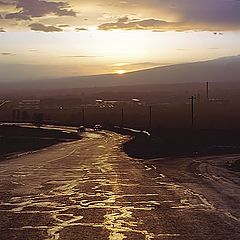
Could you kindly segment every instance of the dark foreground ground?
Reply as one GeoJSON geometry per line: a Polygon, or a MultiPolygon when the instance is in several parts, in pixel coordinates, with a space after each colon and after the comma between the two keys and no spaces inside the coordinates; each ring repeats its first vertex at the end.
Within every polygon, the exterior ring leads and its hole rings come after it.
{"type": "Polygon", "coordinates": [[[9,154],[37,150],[49,146],[62,142],[76,140],[80,138],[76,133],[70,132],[51,129],[37,128],[31,127],[9,126],[5,126],[1,125],[0,128],[0,159],[9,155],[9,154]]]}
{"type": "Polygon", "coordinates": [[[227,170],[223,165],[228,161],[232,162],[239,158],[239,155],[232,156],[195,157],[178,159],[162,158],[147,161],[131,158],[122,151],[122,144],[130,139],[129,137],[106,131],[99,132],[87,132],[80,141],[57,144],[32,153],[0,162],[0,239],[33,240],[173,240],[240,240],[239,224],[240,220],[239,199],[240,194],[239,183],[239,173],[227,170]]]}
{"type": "MultiPolygon", "coordinates": [[[[151,136],[147,136],[146,134],[136,133],[131,133],[132,139],[124,144],[123,148],[126,153],[130,156],[135,158],[148,159],[152,159],[164,157],[174,157],[205,156],[209,156],[231,154],[236,154],[240,153],[240,130],[195,130],[193,131],[185,129],[161,129],[153,132],[151,136]]],[[[236,171],[240,171],[240,161],[236,161],[229,167],[236,171]]],[[[129,131],[123,131],[118,129],[117,132],[125,134],[129,134],[129,131]]]]}
{"type": "MultiPolygon", "coordinates": [[[[194,130],[194,131],[187,129],[162,129],[152,131],[151,136],[145,134],[131,132],[133,131],[113,128],[114,131],[124,135],[130,135],[133,137],[123,145],[123,149],[130,157],[144,159],[148,160],[165,157],[174,157],[209,156],[231,154],[236,154],[240,153],[240,130],[194,130]]],[[[0,125],[0,158],[5,157],[13,153],[32,151],[41,149],[61,142],[77,140],[80,138],[76,131],[68,130],[65,128],[58,127],[58,129],[52,128],[55,126],[38,128],[33,126],[24,127],[20,125],[0,125]]],[[[240,171],[240,159],[230,164],[226,166],[235,171],[240,171]]]]}

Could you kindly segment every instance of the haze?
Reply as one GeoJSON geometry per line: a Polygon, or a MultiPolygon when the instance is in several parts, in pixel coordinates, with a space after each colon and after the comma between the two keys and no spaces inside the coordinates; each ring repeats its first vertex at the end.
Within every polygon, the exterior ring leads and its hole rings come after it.
{"type": "Polygon", "coordinates": [[[11,82],[48,78],[115,73],[122,74],[131,71],[188,62],[213,59],[225,56],[234,56],[240,53],[239,39],[240,35],[240,1],[235,0],[187,1],[162,1],[148,0],[113,1],[93,0],[89,1],[75,0],[56,1],[24,0],[0,0],[0,60],[1,82],[11,82]]]}

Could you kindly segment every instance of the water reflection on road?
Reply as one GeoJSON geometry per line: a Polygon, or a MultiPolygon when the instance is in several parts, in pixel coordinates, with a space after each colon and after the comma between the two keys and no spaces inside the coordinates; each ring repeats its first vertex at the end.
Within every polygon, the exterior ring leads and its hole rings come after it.
{"type": "MultiPolygon", "coordinates": [[[[91,133],[79,142],[63,144],[36,153],[0,163],[1,193],[0,211],[2,217],[0,239],[39,239],[54,240],[61,239],[65,240],[94,239],[104,240],[143,239],[185,239],[192,234],[190,230],[192,226],[186,224],[190,221],[195,221],[196,229],[195,236],[199,237],[203,232],[197,230],[198,226],[203,227],[206,221],[214,210],[210,203],[201,196],[189,191],[180,185],[176,184],[161,173],[157,173],[151,168],[126,156],[121,150],[121,143],[128,138],[112,133],[97,134],[91,133]]],[[[203,230],[206,237],[211,234],[211,230],[203,230]]]]}

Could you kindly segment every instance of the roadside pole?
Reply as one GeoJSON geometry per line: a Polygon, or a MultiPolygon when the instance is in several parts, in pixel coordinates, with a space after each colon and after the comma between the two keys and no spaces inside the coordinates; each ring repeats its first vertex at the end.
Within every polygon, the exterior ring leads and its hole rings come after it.
{"type": "Polygon", "coordinates": [[[152,127],[152,106],[149,106],[149,130],[151,133],[152,127]]]}
{"type": "Polygon", "coordinates": [[[85,109],[83,107],[82,112],[82,125],[85,126],[85,109]]]}
{"type": "Polygon", "coordinates": [[[195,123],[195,103],[196,97],[195,96],[191,96],[190,101],[191,99],[191,121],[192,129],[194,129],[196,124],[195,123]]]}
{"type": "Polygon", "coordinates": [[[191,134],[190,133],[191,137],[191,144],[190,144],[192,149],[192,153],[198,152],[197,151],[197,144],[196,140],[197,136],[196,129],[195,112],[195,103],[196,97],[194,96],[192,96],[189,98],[191,102],[191,132],[190,130],[191,134]]]}
{"type": "Polygon", "coordinates": [[[124,121],[124,108],[122,106],[121,113],[121,127],[123,127],[124,121]]]}

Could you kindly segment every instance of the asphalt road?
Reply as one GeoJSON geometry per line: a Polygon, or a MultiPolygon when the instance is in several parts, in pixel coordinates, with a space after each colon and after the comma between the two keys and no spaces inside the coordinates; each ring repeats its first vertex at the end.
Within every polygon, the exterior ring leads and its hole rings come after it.
{"type": "Polygon", "coordinates": [[[69,240],[93,239],[100,240],[108,239],[113,240],[131,239],[142,240],[160,239],[223,240],[240,240],[239,223],[238,219],[227,215],[213,207],[207,198],[175,180],[174,176],[166,176],[153,166],[146,165],[143,161],[129,158],[121,150],[121,144],[128,138],[117,134],[108,132],[103,132],[98,134],[88,132],[82,140],[71,143],[64,143],[13,159],[0,162],[0,240],[7,240],[17,239],[26,240],[50,240],[54,239],[69,240]]]}

